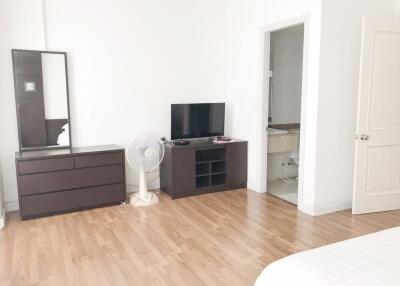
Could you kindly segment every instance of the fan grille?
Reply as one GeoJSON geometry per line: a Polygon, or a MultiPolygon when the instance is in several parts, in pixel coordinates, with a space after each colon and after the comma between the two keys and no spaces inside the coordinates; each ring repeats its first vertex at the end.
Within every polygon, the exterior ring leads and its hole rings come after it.
{"type": "Polygon", "coordinates": [[[154,135],[146,134],[142,134],[133,139],[128,145],[126,152],[126,155],[128,163],[135,170],[148,172],[158,167],[163,158],[164,154],[164,146],[160,139],[154,135]]]}

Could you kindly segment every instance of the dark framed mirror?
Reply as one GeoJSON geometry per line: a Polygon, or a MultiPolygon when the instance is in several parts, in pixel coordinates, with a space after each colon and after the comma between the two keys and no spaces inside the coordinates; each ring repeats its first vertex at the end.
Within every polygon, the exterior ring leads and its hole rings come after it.
{"type": "Polygon", "coordinates": [[[68,73],[67,72],[67,54],[63,52],[24,50],[13,49],[12,54],[15,94],[18,127],[19,145],[21,151],[34,150],[39,150],[53,148],[71,148],[71,130],[69,104],[68,73]]]}

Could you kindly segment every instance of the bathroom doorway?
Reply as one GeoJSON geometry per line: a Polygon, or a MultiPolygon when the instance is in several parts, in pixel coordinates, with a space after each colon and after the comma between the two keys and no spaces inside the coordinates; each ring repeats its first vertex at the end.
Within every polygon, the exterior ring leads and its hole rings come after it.
{"type": "Polygon", "coordinates": [[[264,68],[265,79],[268,83],[264,85],[264,98],[268,103],[268,107],[265,130],[266,130],[266,185],[267,193],[296,205],[298,204],[299,192],[300,156],[301,126],[303,83],[304,41],[304,29],[305,27],[304,22],[292,25],[279,29],[267,32],[267,36],[264,43],[264,53],[267,55],[264,68]]]}

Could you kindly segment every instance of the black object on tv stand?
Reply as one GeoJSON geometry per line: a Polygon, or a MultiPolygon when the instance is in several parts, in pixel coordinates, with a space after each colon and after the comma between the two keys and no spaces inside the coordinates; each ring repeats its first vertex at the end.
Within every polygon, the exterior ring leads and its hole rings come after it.
{"type": "Polygon", "coordinates": [[[169,143],[165,143],[165,156],[160,168],[160,182],[161,190],[170,195],[173,199],[178,198],[203,194],[207,193],[231,190],[241,188],[247,187],[247,141],[233,139],[232,141],[224,143],[213,143],[207,140],[193,140],[190,145],[183,146],[179,146],[169,143]]]}

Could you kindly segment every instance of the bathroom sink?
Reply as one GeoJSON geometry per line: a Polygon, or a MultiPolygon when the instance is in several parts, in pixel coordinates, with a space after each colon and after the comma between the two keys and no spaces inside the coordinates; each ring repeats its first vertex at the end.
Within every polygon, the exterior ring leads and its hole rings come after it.
{"type": "Polygon", "coordinates": [[[268,127],[267,131],[269,135],[280,134],[286,134],[289,132],[286,130],[282,130],[268,127]]]}
{"type": "Polygon", "coordinates": [[[277,130],[280,132],[274,133],[268,132],[268,146],[267,153],[269,154],[274,153],[278,153],[294,151],[298,150],[299,142],[299,134],[294,133],[286,131],[287,130],[277,130]]]}

